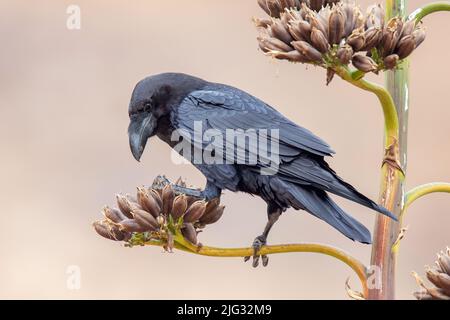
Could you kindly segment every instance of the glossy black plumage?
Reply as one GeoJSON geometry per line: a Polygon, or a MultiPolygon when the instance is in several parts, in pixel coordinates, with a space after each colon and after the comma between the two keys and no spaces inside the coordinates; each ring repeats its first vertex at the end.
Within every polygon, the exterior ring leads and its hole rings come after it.
{"type": "MultiPolygon", "coordinates": [[[[226,129],[279,129],[279,137],[273,137],[267,134],[268,142],[277,142],[279,146],[279,157],[280,161],[277,173],[273,175],[262,175],[260,170],[267,167],[269,158],[265,159],[258,151],[256,163],[250,165],[237,163],[227,164],[215,164],[193,163],[205,176],[208,182],[205,191],[205,196],[220,196],[220,190],[242,191],[259,196],[268,203],[268,213],[279,209],[283,211],[288,208],[303,209],[331,225],[349,238],[364,243],[371,243],[370,232],[362,225],[336,205],[327,193],[332,193],[393,217],[387,210],[379,206],[338,177],[323,158],[334,153],[328,144],[307,130],[292,122],[266,103],[236,88],[220,84],[210,83],[197,78],[181,74],[163,74],[144,79],[136,86],[130,105],[130,142],[133,153],[138,160],[141,155],[148,136],[156,135],[173,147],[177,143],[170,139],[172,133],[176,128],[183,135],[194,136],[194,122],[200,123],[203,131],[213,129],[226,135],[226,129]],[[148,120],[145,129],[134,122],[142,123],[144,118],[148,120]],[[142,133],[150,130],[150,122],[156,123],[151,127],[153,134],[142,133]]],[[[193,148],[205,149],[208,144],[222,147],[215,141],[198,141],[193,148]]],[[[250,156],[254,150],[249,144],[246,150],[250,156]]],[[[224,162],[227,148],[222,146],[224,162]]],[[[235,160],[240,159],[237,150],[234,154],[235,160]]]]}

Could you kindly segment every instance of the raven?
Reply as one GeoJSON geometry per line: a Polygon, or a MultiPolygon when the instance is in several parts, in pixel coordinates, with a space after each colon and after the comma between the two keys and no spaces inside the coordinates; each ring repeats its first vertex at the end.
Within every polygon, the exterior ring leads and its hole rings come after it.
{"type": "MultiPolygon", "coordinates": [[[[328,223],[350,239],[363,243],[371,243],[371,236],[368,229],[344,211],[329,197],[328,192],[337,195],[363,205],[390,217],[396,219],[388,210],[376,204],[338,176],[324,160],[324,156],[331,156],[334,152],[329,145],[309,131],[292,122],[266,103],[239,89],[226,85],[209,82],[189,75],[178,73],[164,73],[145,78],[138,83],[133,91],[129,107],[130,124],[128,129],[130,148],[135,159],[139,161],[149,138],[156,135],[170,146],[176,149],[181,138],[188,142],[190,152],[183,154],[206,178],[207,183],[203,191],[186,190],[186,192],[208,200],[219,198],[223,189],[244,192],[261,197],[267,204],[268,221],[263,232],[253,243],[254,252],[253,265],[258,266],[260,248],[265,244],[270,230],[283,211],[291,207],[297,210],[304,210],[328,223]],[[261,171],[268,168],[267,155],[260,156],[269,150],[254,150],[262,143],[245,141],[244,146],[236,146],[237,142],[234,138],[230,144],[211,143],[216,147],[211,153],[215,160],[225,160],[212,162],[198,161],[191,155],[196,151],[207,152],[212,147],[201,139],[189,139],[196,135],[195,128],[201,128],[200,136],[212,130],[216,138],[230,129],[245,135],[245,130],[254,130],[270,144],[276,143],[278,159],[276,169],[271,173],[261,171]],[[256,161],[248,161],[250,156],[258,156],[256,161]],[[269,135],[268,130],[277,130],[277,134],[269,135]],[[247,153],[243,156],[239,151],[239,147],[247,153]],[[229,161],[230,152],[233,161],[229,161]]],[[[262,256],[263,265],[267,265],[268,259],[262,256]]]]}

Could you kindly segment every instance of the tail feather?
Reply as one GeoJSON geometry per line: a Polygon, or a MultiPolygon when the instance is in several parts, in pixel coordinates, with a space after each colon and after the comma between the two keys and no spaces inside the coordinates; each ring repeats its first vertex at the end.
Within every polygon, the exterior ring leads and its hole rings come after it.
{"type": "Polygon", "coordinates": [[[302,208],[313,215],[329,224],[346,236],[351,239],[358,242],[370,244],[371,242],[371,235],[369,230],[363,225],[355,219],[346,213],[323,191],[303,188],[293,184],[290,193],[293,198],[290,199],[292,207],[302,208]]]}

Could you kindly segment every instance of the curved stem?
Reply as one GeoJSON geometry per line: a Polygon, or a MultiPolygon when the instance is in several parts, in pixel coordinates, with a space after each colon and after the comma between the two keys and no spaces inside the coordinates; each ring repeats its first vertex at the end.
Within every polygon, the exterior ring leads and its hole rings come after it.
{"type": "Polygon", "coordinates": [[[386,146],[387,148],[398,136],[398,129],[399,127],[397,114],[394,102],[391,96],[385,88],[377,84],[367,81],[363,79],[358,71],[350,71],[347,67],[344,66],[336,68],[336,73],[344,80],[363,90],[371,92],[375,94],[378,98],[382,107],[383,112],[385,121],[386,139],[387,137],[386,146]]]}
{"type": "Polygon", "coordinates": [[[417,9],[412,13],[409,15],[408,19],[411,20],[416,20],[416,23],[420,22],[424,17],[432,13],[442,11],[450,11],[450,4],[449,0],[444,2],[434,2],[417,9]]]}
{"type": "Polygon", "coordinates": [[[438,182],[426,184],[417,187],[413,189],[406,193],[405,197],[405,201],[402,214],[403,215],[411,204],[418,199],[428,194],[440,192],[445,193],[450,193],[450,183],[438,182]]]}
{"type": "MultiPolygon", "coordinates": [[[[318,244],[287,244],[283,245],[273,245],[263,246],[259,253],[262,255],[296,252],[304,252],[325,254],[326,255],[331,256],[343,262],[355,271],[359,278],[363,289],[364,296],[367,297],[368,293],[366,267],[360,261],[341,250],[330,246],[318,244]]],[[[205,246],[197,246],[184,239],[181,234],[176,234],[174,237],[174,247],[182,251],[205,256],[224,257],[243,257],[252,256],[254,252],[253,247],[237,248],[221,248],[205,246]]],[[[163,246],[164,242],[153,240],[145,242],[145,245],[163,246]]]]}

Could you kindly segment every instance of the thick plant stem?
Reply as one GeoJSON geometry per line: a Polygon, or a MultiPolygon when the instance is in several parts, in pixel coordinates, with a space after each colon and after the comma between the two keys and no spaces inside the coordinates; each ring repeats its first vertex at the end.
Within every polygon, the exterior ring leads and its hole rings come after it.
{"type": "MultiPolygon", "coordinates": [[[[406,165],[406,157],[400,158],[400,143],[406,143],[399,135],[399,120],[394,99],[384,87],[369,82],[360,77],[354,77],[355,72],[350,72],[347,67],[342,67],[335,70],[340,77],[354,85],[364,90],[374,93],[378,98],[382,107],[385,121],[385,156],[383,160],[381,188],[379,203],[397,216],[400,214],[403,194],[402,188],[403,174],[403,166],[406,165]]],[[[371,265],[371,271],[374,272],[373,276],[377,278],[373,287],[369,289],[369,299],[394,299],[395,256],[391,249],[397,238],[400,230],[399,223],[383,215],[378,215],[376,219],[372,250],[371,265]]]]}
{"type": "MultiPolygon", "coordinates": [[[[260,251],[260,255],[265,255],[282,253],[299,252],[318,253],[327,255],[335,258],[343,262],[354,270],[360,280],[363,290],[364,297],[368,297],[367,277],[366,268],[363,263],[341,250],[333,247],[320,244],[287,244],[285,245],[273,245],[263,246],[260,251]]],[[[184,239],[181,234],[176,234],[174,237],[174,247],[180,250],[187,252],[205,256],[224,257],[243,257],[252,256],[254,250],[252,247],[240,248],[220,248],[205,246],[197,246],[184,239]]],[[[144,244],[146,245],[164,246],[164,243],[160,241],[148,241],[144,244]]]]}

